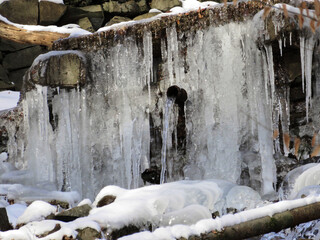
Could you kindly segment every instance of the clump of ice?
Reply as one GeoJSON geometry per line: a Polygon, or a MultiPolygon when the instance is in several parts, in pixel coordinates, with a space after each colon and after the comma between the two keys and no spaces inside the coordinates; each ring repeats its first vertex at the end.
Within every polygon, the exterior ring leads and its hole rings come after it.
{"type": "Polygon", "coordinates": [[[284,179],[280,189],[279,191],[281,194],[280,198],[287,199],[294,199],[297,195],[300,190],[309,185],[314,185],[318,183],[320,183],[320,179],[317,175],[319,170],[319,166],[320,164],[314,163],[310,163],[296,168],[292,170],[288,173],[284,179]]]}
{"type": "Polygon", "coordinates": [[[46,202],[37,200],[30,204],[21,216],[18,218],[17,223],[18,224],[24,224],[29,222],[42,220],[47,216],[51,214],[53,214],[57,211],[57,207],[54,206],[46,202]]]}

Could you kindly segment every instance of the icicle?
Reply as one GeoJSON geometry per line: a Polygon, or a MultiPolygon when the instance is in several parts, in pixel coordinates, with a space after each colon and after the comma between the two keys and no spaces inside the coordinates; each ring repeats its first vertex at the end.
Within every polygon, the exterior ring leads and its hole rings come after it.
{"type": "Polygon", "coordinates": [[[305,61],[304,59],[305,67],[304,65],[305,75],[305,81],[306,103],[306,117],[308,123],[309,113],[309,106],[311,106],[312,83],[311,81],[312,79],[312,63],[313,51],[315,43],[315,41],[313,35],[305,41],[305,49],[304,53],[305,61]]]}
{"type": "Polygon", "coordinates": [[[303,36],[300,36],[300,52],[301,66],[301,70],[302,86],[302,91],[305,92],[304,78],[305,76],[304,70],[305,66],[305,59],[304,55],[305,51],[305,40],[303,36]]]}
{"type": "Polygon", "coordinates": [[[286,37],[284,37],[284,47],[286,47],[286,37]]]}
{"type": "Polygon", "coordinates": [[[165,180],[166,170],[167,172],[166,167],[167,163],[166,160],[167,148],[168,132],[169,128],[170,112],[171,114],[174,99],[167,99],[165,106],[163,120],[163,126],[162,141],[161,160],[161,167],[160,184],[161,184],[165,183],[166,179],[165,180]]]}
{"type": "Polygon", "coordinates": [[[152,81],[153,75],[153,66],[152,47],[152,35],[150,31],[145,31],[143,39],[144,55],[144,66],[147,68],[145,69],[146,75],[146,79],[148,88],[148,92],[149,100],[148,98],[149,106],[149,110],[151,106],[151,88],[150,86],[152,81]]]}
{"type": "Polygon", "coordinates": [[[282,56],[282,38],[281,38],[277,41],[279,42],[280,56],[282,56]]]}
{"type": "Polygon", "coordinates": [[[266,53],[267,59],[268,68],[269,78],[269,83],[271,87],[271,103],[275,102],[274,101],[275,84],[274,81],[275,81],[274,76],[274,72],[273,57],[272,46],[270,45],[265,46],[266,53]]]}

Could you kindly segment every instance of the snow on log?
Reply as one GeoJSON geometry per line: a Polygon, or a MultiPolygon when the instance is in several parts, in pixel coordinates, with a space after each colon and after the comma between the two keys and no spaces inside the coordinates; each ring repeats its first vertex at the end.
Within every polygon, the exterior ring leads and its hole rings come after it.
{"type": "Polygon", "coordinates": [[[267,233],[272,232],[279,232],[280,230],[295,226],[309,221],[315,220],[320,218],[320,202],[316,202],[305,206],[299,207],[289,210],[283,212],[277,213],[272,216],[267,216],[255,219],[231,226],[226,227],[221,231],[211,231],[210,233],[202,234],[201,239],[211,240],[236,239],[243,239],[256,236],[267,233]]]}
{"type": "Polygon", "coordinates": [[[16,27],[16,26],[12,25],[0,20],[0,38],[4,38],[13,41],[20,43],[27,43],[46,46],[51,47],[54,41],[65,38],[69,37],[70,33],[64,33],[45,31],[30,31],[26,29],[16,27]]]}

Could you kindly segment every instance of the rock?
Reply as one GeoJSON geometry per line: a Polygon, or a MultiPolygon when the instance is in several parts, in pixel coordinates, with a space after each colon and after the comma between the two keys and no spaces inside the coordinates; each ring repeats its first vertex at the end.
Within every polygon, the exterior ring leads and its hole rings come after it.
{"type": "Polygon", "coordinates": [[[118,16],[114,16],[108,23],[107,22],[105,26],[111,26],[111,25],[123,22],[131,21],[131,19],[126,17],[118,16]]]}
{"type": "Polygon", "coordinates": [[[78,24],[80,27],[81,28],[90,32],[94,32],[95,31],[93,27],[91,22],[90,21],[88,17],[83,18],[79,19],[78,24]]]}
{"type": "Polygon", "coordinates": [[[4,69],[2,65],[0,65],[0,80],[6,82],[10,81],[9,80],[8,74],[6,70],[4,69]]]}
{"type": "Polygon", "coordinates": [[[29,48],[23,49],[19,51],[12,53],[6,55],[3,60],[3,67],[10,71],[11,70],[19,69],[31,66],[33,62],[34,59],[39,55],[46,52],[46,50],[40,46],[35,46],[29,48]]]}
{"type": "Polygon", "coordinates": [[[91,5],[93,6],[89,6],[81,8],[79,9],[86,11],[88,14],[90,21],[92,25],[95,30],[96,30],[103,26],[102,25],[104,21],[104,14],[103,9],[101,5],[91,5]]]}
{"type": "Polygon", "coordinates": [[[90,240],[101,239],[101,233],[94,229],[89,227],[87,227],[83,229],[77,229],[75,230],[79,233],[78,234],[76,238],[76,239],[81,240],[90,240]]]}
{"type": "Polygon", "coordinates": [[[153,13],[148,13],[140,15],[134,18],[133,20],[138,20],[150,18],[159,14],[161,13],[159,12],[151,12],[153,13]]]}
{"type": "Polygon", "coordinates": [[[0,37],[0,51],[7,52],[13,52],[30,47],[31,47],[36,45],[24,44],[23,44],[12,41],[5,39],[1,39],[0,37]]]}
{"type": "MultiPolygon", "coordinates": [[[[112,237],[109,239],[117,239],[121,237],[133,234],[139,232],[140,230],[137,226],[131,225],[129,225],[117,230],[113,230],[111,234],[110,232],[110,237],[112,237]]],[[[106,236],[109,235],[109,234],[107,231],[105,234],[106,236]]]]}
{"type": "Polygon", "coordinates": [[[12,227],[9,222],[7,214],[6,208],[0,208],[0,231],[4,231],[11,230],[12,228],[12,227]]]}
{"type": "Polygon", "coordinates": [[[11,0],[9,1],[4,1],[0,6],[0,14],[5,17],[12,22],[16,23],[32,25],[37,25],[38,23],[38,0],[11,0]]]}
{"type": "Polygon", "coordinates": [[[48,218],[67,222],[72,221],[78,218],[88,216],[91,209],[92,209],[88,204],[84,204],[86,205],[78,206],[73,208],[59,213],[53,216],[52,215],[48,218]]]}
{"type": "Polygon", "coordinates": [[[92,2],[92,0],[64,0],[64,4],[66,5],[77,6],[81,6],[79,7],[90,5],[92,2]]]}
{"type": "Polygon", "coordinates": [[[13,83],[15,87],[16,92],[17,91],[20,91],[22,87],[23,81],[23,77],[26,72],[28,69],[29,68],[24,68],[22,69],[21,69],[9,72],[9,81],[13,83]]]}
{"type": "MultiPolygon", "coordinates": [[[[0,53],[0,63],[2,63],[3,57],[3,55],[1,51],[0,53]]],[[[0,40],[0,42],[1,42],[1,41],[0,40]]]]}
{"type": "Polygon", "coordinates": [[[149,8],[146,2],[146,0],[142,0],[138,1],[130,0],[126,2],[121,2],[113,0],[104,3],[103,6],[104,11],[114,14],[118,15],[135,16],[148,12],[149,8]]]}
{"type": "Polygon", "coordinates": [[[116,196],[111,195],[107,195],[105,196],[97,203],[97,207],[101,207],[107,205],[108,205],[115,201],[116,197],[116,196]]]}
{"type": "Polygon", "coordinates": [[[69,203],[64,201],[56,200],[52,200],[48,202],[52,205],[54,205],[59,206],[64,209],[68,209],[69,207],[69,203]]]}
{"type": "Polygon", "coordinates": [[[43,233],[39,235],[37,235],[37,238],[42,238],[48,236],[48,235],[58,231],[61,229],[61,225],[60,224],[56,224],[54,228],[51,230],[43,233]]]}
{"type": "Polygon", "coordinates": [[[160,173],[161,173],[160,169],[155,166],[145,170],[141,175],[141,178],[145,181],[143,182],[148,182],[154,184],[159,184],[160,182],[160,173]]]}
{"type": "Polygon", "coordinates": [[[64,14],[66,12],[67,6],[63,4],[57,4],[53,2],[47,1],[40,1],[39,4],[40,21],[40,25],[52,25],[58,22],[59,20],[64,14]]]}
{"type": "Polygon", "coordinates": [[[85,205],[75,207],[65,211],[59,213],[55,216],[70,216],[80,218],[78,217],[83,217],[88,216],[90,211],[93,208],[87,204],[83,204],[85,205]]]}
{"type": "Polygon", "coordinates": [[[152,0],[151,3],[151,8],[154,8],[159,10],[165,12],[169,10],[174,7],[178,6],[182,6],[182,2],[181,2],[178,0],[152,0]]]}
{"type": "MultiPolygon", "coordinates": [[[[78,54],[72,53],[65,53],[67,54],[55,55],[51,56],[43,60],[40,60],[38,64],[35,65],[27,71],[27,73],[31,82],[38,84],[45,86],[58,87],[75,87],[79,84],[84,84],[86,77],[86,65],[84,61],[78,54]]],[[[26,86],[26,90],[31,86],[26,86]]]]}
{"type": "Polygon", "coordinates": [[[66,12],[62,17],[59,22],[59,25],[63,25],[73,23],[78,23],[79,20],[88,17],[94,29],[96,30],[101,27],[104,21],[104,13],[102,8],[101,5],[93,5],[91,6],[79,8],[72,7],[68,7],[66,12]]]}

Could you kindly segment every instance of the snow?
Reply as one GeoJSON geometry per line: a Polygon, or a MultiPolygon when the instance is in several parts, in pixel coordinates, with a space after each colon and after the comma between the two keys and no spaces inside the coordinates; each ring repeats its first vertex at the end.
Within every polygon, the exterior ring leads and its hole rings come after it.
{"type": "Polygon", "coordinates": [[[312,196],[300,199],[288,201],[282,201],[277,203],[262,207],[245,211],[238,213],[225,215],[221,217],[217,217],[216,219],[206,219],[198,221],[196,224],[189,226],[185,226],[177,225],[170,227],[162,227],[157,229],[153,232],[146,232],[138,233],[120,238],[122,240],[145,240],[152,239],[156,240],[169,239],[176,239],[180,237],[188,238],[188,236],[193,235],[199,235],[202,233],[206,233],[214,230],[221,231],[223,228],[237,224],[247,221],[259,218],[266,216],[273,216],[274,214],[289,210],[309,204],[315,203],[320,201],[320,196],[312,196]]]}
{"type": "Polygon", "coordinates": [[[57,208],[46,202],[37,200],[37,201],[32,202],[18,219],[17,222],[17,224],[22,224],[27,223],[33,221],[37,221],[42,220],[46,217],[51,214],[54,214],[57,210],[57,208]]]}
{"type": "Polygon", "coordinates": [[[60,27],[58,27],[54,25],[49,26],[31,25],[27,25],[17,24],[13,23],[6,18],[0,15],[0,20],[8,24],[15,26],[15,27],[31,31],[45,31],[61,33],[70,34],[69,37],[76,37],[90,34],[92,33],[87,31],[83,29],[81,29],[78,25],[74,24],[71,24],[60,27]]]}
{"type": "Polygon", "coordinates": [[[53,56],[61,56],[67,54],[72,54],[76,55],[84,61],[82,62],[86,62],[86,58],[83,52],[76,50],[67,50],[63,51],[51,51],[47,53],[38,55],[34,60],[32,64],[31,68],[36,65],[41,61],[44,61],[48,59],[53,56]]]}
{"type": "Polygon", "coordinates": [[[12,91],[1,91],[0,94],[0,111],[13,108],[16,107],[19,100],[20,94],[20,92],[12,91]]]}

